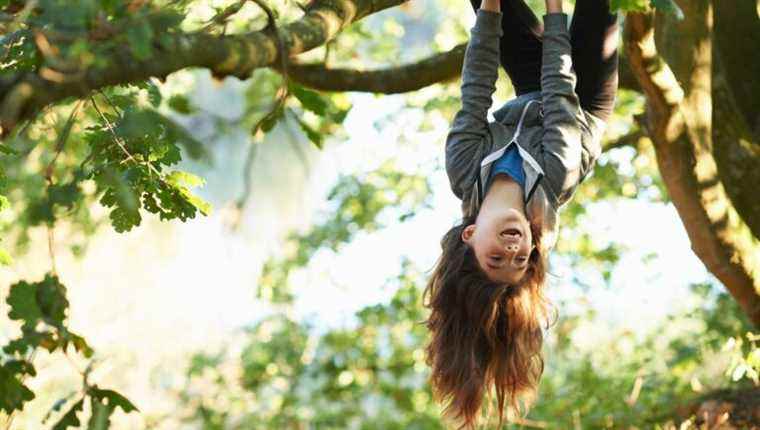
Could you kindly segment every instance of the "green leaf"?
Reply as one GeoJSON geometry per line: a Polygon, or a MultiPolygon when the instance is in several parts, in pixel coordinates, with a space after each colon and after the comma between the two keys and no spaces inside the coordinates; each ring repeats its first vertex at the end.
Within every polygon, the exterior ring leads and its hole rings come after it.
{"type": "Polygon", "coordinates": [[[277,121],[283,117],[284,113],[284,109],[281,104],[271,115],[261,122],[261,130],[264,132],[268,132],[276,125],[277,121]]]}
{"type": "Polygon", "coordinates": [[[185,15],[174,10],[168,9],[153,11],[148,15],[151,25],[155,28],[163,29],[164,31],[178,27],[179,27],[185,18],[185,15]]]}
{"type": "Polygon", "coordinates": [[[205,180],[198,176],[188,172],[176,170],[167,175],[165,179],[171,184],[175,186],[181,186],[192,187],[201,186],[205,184],[205,180]]]}
{"type": "Polygon", "coordinates": [[[320,94],[316,92],[295,84],[291,84],[290,90],[301,103],[305,109],[309,110],[320,116],[324,116],[328,108],[329,104],[320,94]]]}
{"type": "Polygon", "coordinates": [[[82,354],[87,358],[91,358],[94,353],[93,349],[89,345],[84,338],[78,335],[69,332],[69,339],[71,343],[74,347],[76,351],[82,354]]]}
{"type": "Polygon", "coordinates": [[[58,328],[62,328],[66,313],[69,303],[66,297],[66,289],[64,285],[60,283],[56,276],[48,274],[43,281],[37,284],[36,297],[37,303],[46,322],[58,328]]]}
{"type": "Polygon", "coordinates": [[[159,107],[162,100],[162,96],[159,87],[150,80],[146,80],[135,85],[147,91],[149,101],[153,107],[159,107]]]}
{"type": "Polygon", "coordinates": [[[92,395],[90,401],[92,412],[87,428],[89,430],[107,430],[110,426],[110,416],[114,413],[114,408],[103,404],[99,399],[92,395]]]}
{"type": "Polygon", "coordinates": [[[166,177],[166,181],[177,189],[181,194],[189,203],[200,211],[204,215],[208,215],[212,209],[211,204],[190,192],[186,187],[192,187],[201,186],[205,183],[204,179],[188,172],[180,171],[173,171],[166,177]]]}
{"type": "Polygon", "coordinates": [[[301,129],[304,131],[309,140],[313,142],[318,149],[323,149],[323,140],[324,138],[321,133],[314,129],[297,115],[293,115],[299,124],[301,129]]]}
{"type": "Polygon", "coordinates": [[[36,376],[36,371],[32,363],[25,360],[10,360],[4,364],[5,368],[12,373],[20,375],[22,374],[32,376],[32,377],[36,376]]]}
{"type": "Polygon", "coordinates": [[[7,345],[3,347],[3,352],[10,355],[16,354],[23,355],[27,353],[31,348],[35,348],[41,346],[49,351],[54,350],[57,344],[51,333],[45,332],[39,332],[27,329],[23,331],[23,336],[17,339],[10,341],[7,345]]]}
{"type": "Polygon", "coordinates": [[[142,23],[128,26],[127,29],[126,34],[130,49],[138,60],[146,60],[152,55],[152,47],[153,31],[148,22],[143,21],[142,23]]]}
{"type": "Polygon", "coordinates": [[[191,204],[200,211],[203,215],[207,216],[211,213],[212,209],[212,205],[208,202],[201,198],[188,192],[184,194],[185,196],[190,204],[191,204]]]}
{"type": "Polygon", "coordinates": [[[625,12],[630,12],[637,11],[642,12],[648,10],[648,5],[647,0],[611,0],[610,7],[611,11],[621,10],[625,12]]]}
{"type": "Polygon", "coordinates": [[[113,408],[118,407],[122,409],[126,414],[135,411],[139,411],[138,408],[125,397],[116,391],[94,387],[91,394],[102,402],[105,400],[108,406],[113,408]]]}
{"type": "Polygon", "coordinates": [[[79,188],[79,182],[73,181],[69,183],[49,185],[48,190],[48,194],[50,203],[56,205],[63,206],[70,210],[80,198],[81,194],[79,188]]]}
{"type": "Polygon", "coordinates": [[[59,412],[69,401],[73,397],[77,394],[77,391],[72,391],[66,396],[58,399],[51,407],[43,418],[41,422],[42,424],[46,424],[53,414],[59,412]]]}
{"type": "Polygon", "coordinates": [[[190,102],[189,98],[181,94],[177,94],[170,97],[167,102],[170,108],[179,113],[187,115],[194,113],[196,109],[190,102]]]}
{"type": "Polygon", "coordinates": [[[0,249],[0,265],[9,266],[13,264],[13,260],[11,256],[5,249],[1,248],[0,249]]]}
{"type": "Polygon", "coordinates": [[[12,285],[6,301],[10,308],[8,315],[11,320],[20,320],[24,321],[24,326],[33,329],[39,320],[43,316],[42,312],[37,303],[36,295],[37,289],[37,284],[30,284],[25,281],[21,281],[12,285]]]}
{"type": "Polygon", "coordinates": [[[9,155],[18,155],[21,153],[20,152],[16,150],[5,144],[0,144],[0,153],[3,153],[9,155]]]}
{"type": "Polygon", "coordinates": [[[141,221],[141,216],[138,210],[129,210],[122,207],[114,208],[109,215],[112,225],[117,232],[121,233],[129,231],[134,227],[140,225],[141,221]]]}
{"type": "Polygon", "coordinates": [[[754,368],[759,369],[760,369],[760,348],[754,348],[748,355],[746,359],[747,364],[754,368]]]}
{"type": "MultiPolygon", "coordinates": [[[[209,156],[208,152],[206,151],[205,146],[190,133],[184,127],[168,117],[156,112],[156,120],[162,123],[165,128],[165,137],[170,142],[175,142],[181,144],[185,149],[191,158],[196,159],[205,158],[209,156]]],[[[178,149],[176,152],[176,162],[180,161],[181,157],[178,149]]]]}
{"type": "Polygon", "coordinates": [[[0,391],[0,411],[4,411],[9,414],[16,410],[21,410],[24,403],[35,398],[34,393],[18,380],[15,372],[13,372],[4,365],[0,366],[0,391]]]}
{"type": "Polygon", "coordinates": [[[736,382],[737,381],[738,381],[744,376],[745,372],[749,369],[747,365],[744,363],[740,363],[733,371],[731,377],[732,381],[736,382]]]}
{"type": "Polygon", "coordinates": [[[83,411],[84,398],[82,398],[71,407],[52,428],[52,430],[64,430],[70,427],[77,428],[81,425],[77,413],[83,411]]]}

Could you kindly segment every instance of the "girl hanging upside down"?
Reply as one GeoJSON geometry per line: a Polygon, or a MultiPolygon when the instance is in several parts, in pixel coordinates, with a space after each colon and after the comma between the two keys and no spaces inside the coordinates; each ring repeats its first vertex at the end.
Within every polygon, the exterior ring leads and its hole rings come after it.
{"type": "Polygon", "coordinates": [[[618,78],[618,17],[609,11],[609,0],[577,0],[570,30],[560,0],[545,0],[547,11],[542,25],[522,0],[470,0],[477,16],[464,57],[461,88],[462,106],[455,116],[445,145],[445,163],[451,189],[462,204],[463,221],[449,230],[441,240],[442,251],[423,294],[431,313],[426,323],[433,336],[426,349],[427,364],[432,367],[431,381],[436,399],[448,403],[443,413],[467,428],[474,428],[485,395],[495,395],[500,427],[508,406],[520,414],[533,404],[544,364],[541,352],[544,321],[548,329],[549,304],[544,295],[547,253],[556,243],[560,208],[572,198],[575,190],[593,168],[601,151],[600,140],[614,104],[618,78]],[[495,121],[489,122],[486,115],[492,103],[499,62],[510,78],[517,96],[493,113],[495,121]]]}

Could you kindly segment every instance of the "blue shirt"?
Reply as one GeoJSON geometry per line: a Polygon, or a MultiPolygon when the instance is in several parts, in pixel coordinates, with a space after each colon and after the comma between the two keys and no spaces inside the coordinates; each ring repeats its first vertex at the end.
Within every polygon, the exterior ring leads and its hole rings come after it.
{"type": "Polygon", "coordinates": [[[526,183],[525,174],[522,164],[523,160],[517,148],[517,143],[512,143],[498,159],[494,161],[491,170],[485,189],[487,190],[490,186],[495,175],[499,173],[506,173],[522,186],[524,188],[526,183]]]}

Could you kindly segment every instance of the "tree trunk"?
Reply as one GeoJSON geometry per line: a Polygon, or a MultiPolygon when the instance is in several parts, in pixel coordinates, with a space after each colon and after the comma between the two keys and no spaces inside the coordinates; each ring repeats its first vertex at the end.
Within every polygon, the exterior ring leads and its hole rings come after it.
{"type": "MultiPolygon", "coordinates": [[[[658,14],[656,20],[652,14],[630,13],[626,22],[626,48],[631,66],[647,98],[648,119],[647,127],[654,144],[660,172],[689,237],[693,250],[706,266],[726,287],[755,325],[760,325],[760,245],[735,208],[718,173],[718,167],[713,152],[713,109],[715,100],[713,90],[713,48],[712,3],[708,0],[690,0],[680,2],[686,18],[682,21],[658,14]]],[[[717,130],[719,136],[725,135],[726,125],[722,124],[717,130]]],[[[752,183],[742,183],[744,189],[753,189],[752,183]]]]}

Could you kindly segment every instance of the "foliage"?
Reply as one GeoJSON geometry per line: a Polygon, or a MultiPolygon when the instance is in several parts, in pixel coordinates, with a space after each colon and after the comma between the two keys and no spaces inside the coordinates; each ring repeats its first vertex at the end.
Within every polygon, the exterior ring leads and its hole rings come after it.
{"type": "MultiPolygon", "coordinates": [[[[269,317],[245,332],[245,345],[239,355],[198,353],[188,369],[188,384],[180,393],[187,410],[187,419],[209,428],[274,428],[313,426],[318,428],[403,429],[442,429],[439,406],[431,399],[422,350],[426,338],[420,299],[424,277],[408,262],[391,284],[397,290],[390,302],[367,307],[357,312],[354,325],[319,333],[308,322],[298,323],[281,314],[269,317]]],[[[726,293],[718,291],[713,285],[694,286],[695,307],[672,315],[641,338],[626,330],[599,342],[573,342],[577,336],[594,336],[588,331],[599,325],[591,311],[562,317],[548,333],[546,372],[541,384],[538,403],[527,418],[553,428],[629,428],[633,426],[650,428],[672,422],[671,411],[661,406],[679,404],[702,393],[732,383],[728,378],[721,378],[729,364],[722,355],[721,343],[749,325],[739,309],[726,293]],[[717,360],[720,366],[704,366],[717,360]]]]}
{"type": "Polygon", "coordinates": [[[760,340],[760,336],[750,332],[746,332],[746,338],[749,343],[746,347],[744,341],[741,337],[730,337],[726,342],[722,350],[730,355],[731,359],[731,365],[726,369],[726,374],[730,376],[733,381],[738,381],[743,378],[750,380],[757,386],[760,385],[760,347],[756,344],[760,340]]]}
{"type": "MultiPolygon", "coordinates": [[[[204,184],[204,178],[178,168],[184,158],[210,162],[211,156],[206,142],[201,142],[176,121],[183,116],[202,114],[185,92],[164,94],[159,82],[153,79],[104,88],[81,100],[67,99],[44,110],[39,116],[18,127],[0,146],[0,235],[4,240],[0,253],[0,264],[8,265],[27,252],[35,227],[53,231],[63,224],[71,232],[69,246],[74,255],[82,255],[90,239],[105,222],[122,234],[140,225],[147,211],[160,219],[186,221],[211,212],[211,205],[191,190],[204,184]],[[92,208],[98,204],[108,209],[107,218],[92,208]]],[[[140,1],[42,0],[34,2],[0,1],[3,58],[0,62],[0,78],[10,82],[22,73],[35,73],[49,80],[64,80],[89,70],[107,67],[109,60],[128,54],[139,61],[174,48],[175,36],[198,23],[191,23],[194,5],[192,1],[140,1]]],[[[11,318],[23,320],[22,336],[7,344],[0,373],[1,409],[12,415],[35,396],[23,379],[36,374],[31,358],[35,349],[66,352],[68,344],[88,358],[93,354],[85,339],[67,330],[62,315],[68,307],[63,284],[51,274],[45,281],[33,283],[21,281],[10,289],[11,318]]],[[[303,135],[321,149],[326,135],[334,134],[351,107],[344,95],[325,95],[290,82],[287,86],[289,96],[263,130],[267,133],[287,114],[295,119],[303,135]]],[[[80,425],[77,413],[88,409],[92,414],[89,425],[93,428],[106,428],[116,406],[128,411],[135,409],[116,393],[88,384],[84,375],[84,387],[77,398],[60,399],[52,413],[71,403],[55,428],[80,425]]],[[[256,123],[279,87],[284,84],[278,74],[263,70],[260,77],[249,84],[245,116],[236,120],[234,126],[256,123]]],[[[226,19],[213,19],[207,30],[214,34],[228,25],[226,19]]],[[[407,181],[389,174],[387,181],[407,181]]],[[[383,207],[388,202],[377,200],[373,203],[383,207]]]]}
{"type": "MultiPolygon", "coordinates": [[[[69,304],[66,295],[66,288],[59,281],[57,276],[49,274],[41,281],[33,283],[22,281],[12,284],[6,301],[9,306],[8,318],[21,322],[21,335],[7,343],[0,354],[0,385],[3,389],[0,396],[0,410],[10,414],[23,409],[25,403],[34,399],[35,395],[25,383],[25,378],[36,376],[33,358],[38,348],[44,349],[51,353],[69,354],[69,346],[88,359],[95,353],[83,338],[67,329],[66,321],[69,304]]],[[[90,385],[84,374],[84,387],[80,397],[52,428],[59,430],[81,425],[76,413],[81,412],[85,399],[89,397],[92,413],[88,428],[97,429],[108,428],[109,418],[118,406],[125,412],[137,411],[136,407],[122,395],[114,391],[101,389],[94,385],[90,385]]],[[[50,412],[59,411],[67,399],[63,399],[53,407],[50,412]]]]}
{"type": "Polygon", "coordinates": [[[683,12],[678,5],[675,0],[611,0],[611,7],[613,10],[632,11],[647,11],[652,9],[656,9],[672,15],[678,19],[683,21],[684,17],[683,12]]]}
{"type": "Polygon", "coordinates": [[[239,356],[240,369],[231,374],[225,370],[231,357],[211,360],[203,353],[196,355],[188,372],[188,385],[181,396],[188,409],[188,420],[200,422],[206,428],[283,428],[308,424],[320,428],[411,429],[443,428],[438,419],[439,409],[431,400],[426,385],[426,369],[421,348],[427,331],[421,323],[423,317],[419,285],[422,277],[407,263],[402,274],[388,283],[397,291],[389,304],[367,307],[356,314],[356,327],[332,330],[318,337],[308,325],[296,322],[282,315],[276,315],[260,322],[246,332],[246,345],[239,356]],[[239,417],[231,412],[225,405],[243,402],[239,417]],[[206,394],[195,387],[211,384],[216,388],[206,394]]]}

